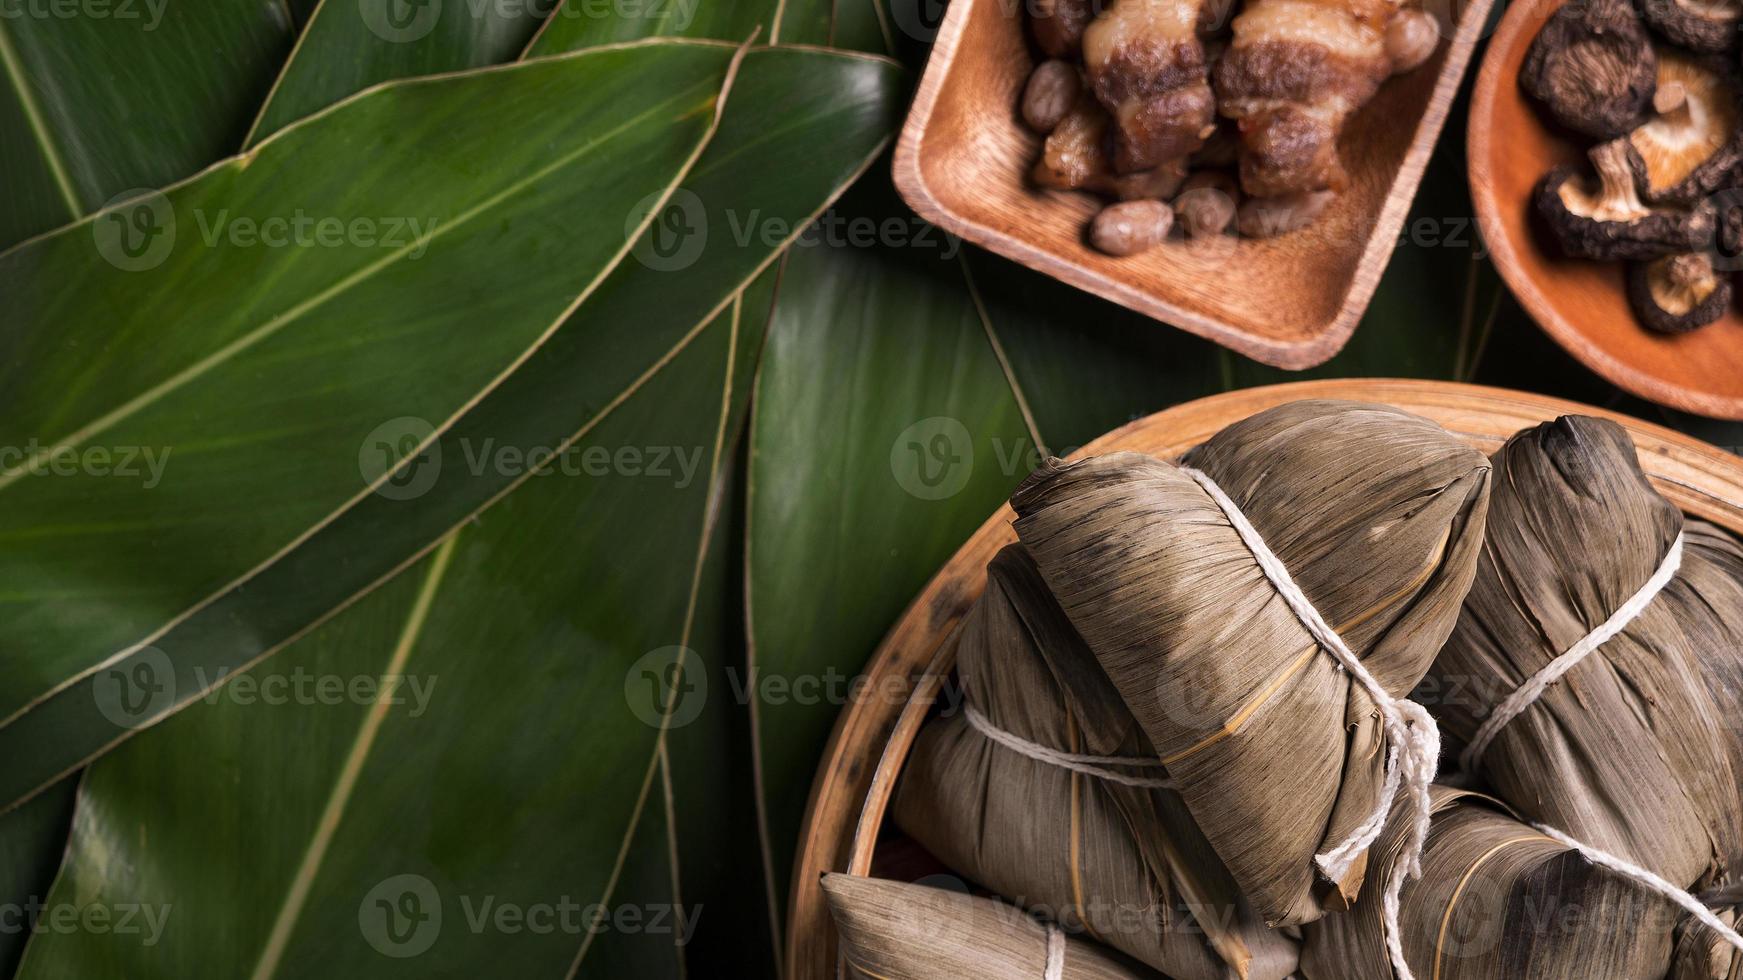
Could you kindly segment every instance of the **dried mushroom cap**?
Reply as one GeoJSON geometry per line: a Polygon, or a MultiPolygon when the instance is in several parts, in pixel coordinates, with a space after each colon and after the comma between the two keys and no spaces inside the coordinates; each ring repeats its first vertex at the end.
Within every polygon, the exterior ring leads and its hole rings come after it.
{"type": "Polygon", "coordinates": [[[1628,297],[1636,315],[1643,324],[1657,331],[1668,333],[1684,333],[1717,320],[1729,306],[1733,290],[1728,278],[1715,269],[1710,255],[1703,253],[1682,253],[1632,265],[1628,275],[1628,297]]]}
{"type": "Polygon", "coordinates": [[[1627,137],[1629,164],[1647,201],[1688,203],[1706,196],[1729,180],[1743,155],[1743,113],[1740,109],[1738,87],[1733,76],[1719,64],[1665,49],[1658,56],[1657,85],[1662,92],[1680,92],[1681,98],[1660,100],[1667,108],[1630,132],[1627,137]]]}
{"type": "Polygon", "coordinates": [[[1737,39],[1739,17],[1743,15],[1743,5],[1733,0],[1642,0],[1643,17],[1653,29],[1672,42],[1697,52],[1717,53],[1729,50],[1737,39]]]}
{"type": "Polygon", "coordinates": [[[1656,53],[1631,4],[1625,0],[1573,0],[1554,13],[1531,45],[1519,77],[1523,88],[1546,107],[1557,122],[1579,133],[1606,139],[1623,134],[1645,118],[1656,84],[1656,53]]]}
{"type": "Polygon", "coordinates": [[[1597,179],[1578,177],[1571,168],[1562,167],[1550,172],[1538,189],[1537,206],[1568,256],[1578,258],[1647,260],[1674,253],[1696,251],[1710,243],[1715,232],[1714,208],[1704,203],[1694,208],[1652,207],[1641,201],[1627,166],[1625,141],[1617,140],[1592,149],[1591,158],[1598,171],[1597,179]]]}

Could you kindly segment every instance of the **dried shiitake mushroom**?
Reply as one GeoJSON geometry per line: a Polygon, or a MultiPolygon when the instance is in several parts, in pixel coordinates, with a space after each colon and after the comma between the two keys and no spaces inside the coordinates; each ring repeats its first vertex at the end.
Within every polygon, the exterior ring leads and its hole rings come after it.
{"type": "Polygon", "coordinates": [[[1673,253],[1694,251],[1706,247],[1716,233],[1713,207],[1704,203],[1693,208],[1649,206],[1641,200],[1628,167],[1626,141],[1617,139],[1594,148],[1590,154],[1598,179],[1579,177],[1571,168],[1560,167],[1552,171],[1538,187],[1537,206],[1568,256],[1577,258],[1649,260],[1673,253]]]}
{"type": "Polygon", "coordinates": [[[1643,196],[1650,202],[1689,203],[1706,196],[1729,180],[1743,157],[1743,93],[1731,72],[1720,63],[1663,49],[1658,53],[1657,88],[1661,94],[1677,96],[1656,100],[1663,109],[1627,135],[1629,163],[1643,196]]]}
{"type": "Polygon", "coordinates": [[[1641,5],[1644,18],[1655,30],[1667,39],[1690,50],[1706,53],[1719,53],[1729,50],[1737,40],[1739,19],[1743,14],[1743,5],[1733,0],[1643,0],[1641,5]]]}
{"type": "Polygon", "coordinates": [[[1629,268],[1627,289],[1630,303],[1640,321],[1652,329],[1666,333],[1680,333],[1689,331],[1717,320],[1730,305],[1733,289],[1728,278],[1715,269],[1710,255],[1706,253],[1683,253],[1635,264],[1629,268]]]}
{"type": "Polygon", "coordinates": [[[1557,122],[1577,132],[1602,139],[1618,136],[1644,121],[1656,86],[1657,55],[1629,0],[1575,0],[1561,7],[1547,22],[1530,47],[1519,77],[1523,88],[1546,107],[1557,122]]]}

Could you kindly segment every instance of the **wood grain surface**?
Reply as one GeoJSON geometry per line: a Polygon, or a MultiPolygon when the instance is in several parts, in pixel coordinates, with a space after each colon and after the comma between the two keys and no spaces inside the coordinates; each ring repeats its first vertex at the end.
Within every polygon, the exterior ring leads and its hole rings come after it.
{"type": "Polygon", "coordinates": [[[1324,362],[1344,346],[1359,321],[1397,244],[1402,226],[1493,0],[1475,0],[1442,17],[1443,41],[1434,56],[1416,71],[1390,79],[1371,102],[1352,117],[1339,144],[1352,186],[1312,227],[1272,239],[1176,240],[1131,258],[1112,258],[1088,247],[1084,229],[1105,201],[1088,194],[1038,190],[1027,179],[1042,142],[1018,116],[1019,95],[1034,64],[1021,18],[1025,4],[1001,0],[952,0],[893,159],[894,181],[905,200],[923,217],[944,229],[1029,267],[1277,367],[1299,370],[1324,362]]]}
{"type": "MultiPolygon", "coordinates": [[[[816,778],[794,868],[786,948],[787,973],[798,980],[821,980],[836,976],[835,937],[818,881],[825,871],[870,872],[887,805],[903,763],[952,663],[956,629],[984,587],[986,565],[1001,548],[1016,540],[1008,504],[993,514],[931,581],[901,617],[866,667],[865,696],[847,706],[837,723],[816,778]]],[[[1231,423],[1284,402],[1305,398],[1337,398],[1388,404],[1431,418],[1487,454],[1515,432],[1566,413],[1610,418],[1625,426],[1635,441],[1642,465],[1660,491],[1685,511],[1743,534],[1743,459],[1666,428],[1575,402],[1508,390],[1440,382],[1401,380],[1335,380],[1306,382],[1243,390],[1194,401],[1133,422],[1094,440],[1072,458],[1126,449],[1176,458],[1231,423]]]]}
{"type": "Polygon", "coordinates": [[[1584,145],[1551,130],[1518,83],[1518,72],[1533,38],[1563,0],[1523,0],[1510,7],[1491,40],[1472,93],[1467,150],[1469,178],[1478,221],[1496,267],[1522,305],[1546,332],[1581,362],[1617,386],[1653,402],[1717,418],[1743,420],[1743,320],[1734,306],[1720,321],[1682,336],[1661,335],[1639,325],[1629,308],[1624,289],[1624,264],[1564,259],[1534,212],[1531,200],[1535,184],[1556,164],[1586,164],[1584,145]]]}

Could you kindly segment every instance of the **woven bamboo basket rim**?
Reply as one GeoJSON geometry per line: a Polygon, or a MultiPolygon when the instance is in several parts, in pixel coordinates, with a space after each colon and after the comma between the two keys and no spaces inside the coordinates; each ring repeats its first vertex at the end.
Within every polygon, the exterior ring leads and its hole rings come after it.
{"type": "MultiPolygon", "coordinates": [[[[912,745],[954,663],[956,629],[985,586],[987,564],[1002,547],[1016,541],[1011,508],[1006,503],[977,530],[910,604],[867,665],[865,690],[874,694],[851,703],[837,720],[812,789],[793,871],[785,949],[786,974],[796,980],[823,980],[837,976],[836,938],[818,880],[825,871],[869,874],[888,803],[912,745]],[[903,699],[881,696],[891,690],[908,692],[903,699]]],[[[1309,397],[1385,403],[1430,418],[1487,454],[1515,432],[1564,414],[1582,414],[1614,420],[1626,428],[1655,487],[1684,511],[1743,535],[1743,458],[1659,425],[1568,400],[1491,387],[1418,380],[1362,379],[1298,382],[1231,392],[1194,401],[1133,421],[1092,441],[1071,458],[1130,449],[1174,459],[1229,424],[1282,403],[1309,397]]]]}

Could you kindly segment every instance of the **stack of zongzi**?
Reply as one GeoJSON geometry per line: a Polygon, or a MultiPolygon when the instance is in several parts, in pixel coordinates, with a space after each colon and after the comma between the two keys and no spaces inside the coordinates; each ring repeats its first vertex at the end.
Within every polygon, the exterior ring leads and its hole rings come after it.
{"type": "Polygon", "coordinates": [[[1621,427],[1573,416],[1520,432],[1490,462],[1434,423],[1387,407],[1309,400],[1265,411],[1223,430],[1175,464],[1132,452],[1043,464],[1012,496],[1019,540],[990,563],[987,588],[954,641],[963,702],[931,719],[917,737],[893,801],[892,818],[912,839],[1005,902],[887,882],[826,879],[848,965],[862,974],[911,980],[1167,976],[1182,980],[1345,980],[1743,980],[1743,782],[1743,542],[1681,512],[1650,485],[1621,427]],[[1493,795],[1437,784],[1440,719],[1466,779],[1482,781],[1493,795]]]}
{"type": "Polygon", "coordinates": [[[1199,826],[1261,915],[1274,925],[1309,922],[1355,898],[1365,872],[1365,844],[1378,834],[1404,752],[1388,715],[1421,677],[1452,627],[1476,566],[1488,489],[1488,461],[1432,422],[1388,407],[1305,400],[1281,406],[1224,429],[1185,459],[1233,502],[1226,508],[1193,473],[1149,456],[1122,452],[1068,464],[1050,459],[1015,492],[1016,528],[1054,593],[1153,743],[1199,826]],[[1327,654],[1232,521],[1238,510],[1382,690],[1382,701],[1342,661],[1327,654]]]}
{"type": "Polygon", "coordinates": [[[1436,715],[1464,748],[1460,764],[1525,817],[1654,872],[1681,888],[1702,889],[1719,883],[1743,850],[1743,800],[1739,792],[1736,708],[1737,654],[1743,647],[1743,586],[1736,544],[1718,530],[1689,521],[1646,480],[1626,431],[1606,420],[1566,416],[1516,435],[1497,453],[1487,538],[1460,624],[1434,665],[1436,715]]]}
{"type": "Polygon", "coordinates": [[[901,828],[956,871],[1067,928],[1127,953],[1178,980],[1280,980],[1295,971],[1296,942],[1266,927],[1247,904],[1174,792],[1154,786],[1162,775],[1153,748],[1044,585],[1032,560],[1020,546],[1010,546],[989,564],[987,588],[961,628],[955,665],[964,699],[960,709],[930,721],[917,738],[894,800],[892,816],[901,828]]]}

